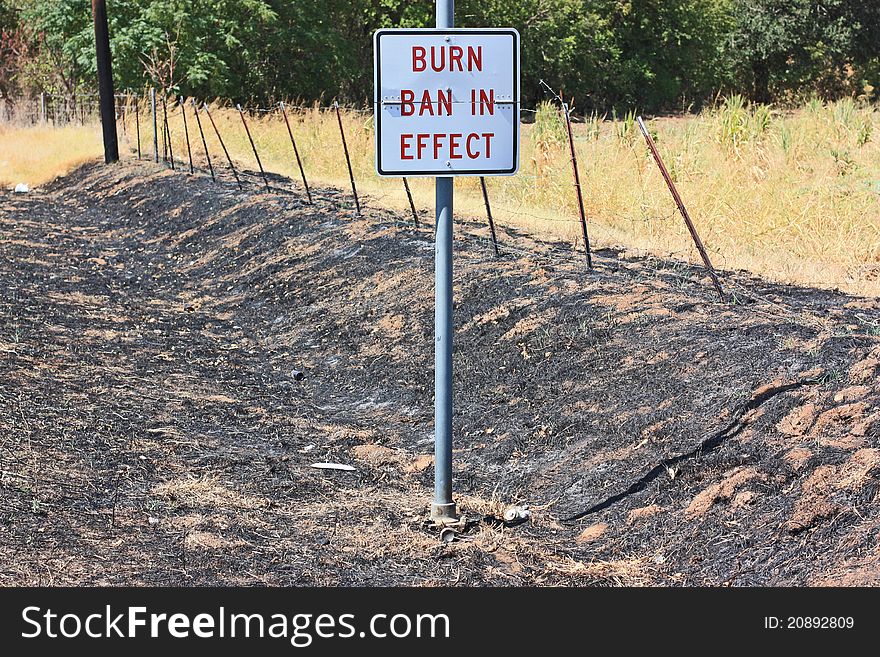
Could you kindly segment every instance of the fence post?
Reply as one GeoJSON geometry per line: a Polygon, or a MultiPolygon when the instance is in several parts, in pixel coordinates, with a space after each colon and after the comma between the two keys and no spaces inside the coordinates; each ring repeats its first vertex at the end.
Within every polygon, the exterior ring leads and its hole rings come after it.
{"type": "Polygon", "coordinates": [[[702,242],[692,222],[688,212],[666,167],[653,140],[644,123],[641,116],[637,116],[637,122],[655,161],[666,183],[683,218],[704,264],[708,272],[713,285],[720,299],[724,302],[724,294],[719,279],[702,242]]]}
{"type": "Polygon", "coordinates": [[[213,182],[216,182],[216,179],[212,163],[210,157],[206,141],[202,127],[198,111],[198,107],[193,98],[191,102],[193,109],[204,150],[210,173],[213,182]]]}
{"type": "Polygon", "coordinates": [[[167,109],[165,93],[163,92],[162,102],[164,129],[167,141],[166,140],[168,156],[170,161],[171,170],[175,170],[175,164],[171,139],[170,127],[168,121],[167,109]]]}
{"type": "Polygon", "coordinates": [[[361,211],[354,178],[348,149],[340,113],[338,101],[334,101],[334,107],[342,139],[345,157],[348,169],[351,185],[356,207],[357,214],[360,215],[361,211]]]}
{"type": "Polygon", "coordinates": [[[299,168],[309,204],[313,204],[313,200],[311,194],[305,175],[303,166],[287,115],[284,102],[280,102],[280,107],[289,135],[294,152],[297,164],[299,168]]]}
{"type": "Polygon", "coordinates": [[[141,138],[139,118],[139,100],[137,96],[134,99],[134,108],[136,128],[137,146],[137,157],[139,161],[141,158],[141,138]]]}
{"type": "Polygon", "coordinates": [[[568,105],[562,99],[562,105],[566,124],[575,187],[579,211],[580,220],[587,259],[588,268],[592,269],[592,258],[586,222],[583,199],[579,176],[579,173],[568,105]]]}
{"type": "Polygon", "coordinates": [[[194,168],[187,122],[185,114],[185,99],[182,95],[179,100],[179,104],[183,120],[189,164],[190,173],[194,175],[194,168]]]}
{"type": "Polygon", "coordinates": [[[45,92],[40,92],[40,120],[41,124],[46,124],[46,97],[45,92]]]}
{"type": "Polygon", "coordinates": [[[255,156],[267,192],[270,191],[269,183],[255,145],[250,132],[240,104],[236,106],[241,118],[247,136],[255,156]]]}
{"type": "Polygon", "coordinates": [[[488,222],[491,234],[494,250],[496,256],[500,255],[494,223],[489,200],[485,178],[481,176],[480,181],[484,202],[486,209],[488,222]]]}
{"type": "Polygon", "coordinates": [[[153,137],[153,147],[155,164],[159,162],[158,137],[157,105],[156,100],[156,92],[154,87],[151,87],[150,91],[151,111],[152,115],[153,137]]]}
{"type": "Polygon", "coordinates": [[[414,223],[416,226],[419,224],[417,211],[414,202],[409,185],[407,178],[405,176],[402,178],[405,191],[407,196],[411,211],[414,223]]]}
{"type": "Polygon", "coordinates": [[[207,103],[204,104],[204,109],[209,119],[216,134],[227,159],[229,166],[232,171],[240,190],[244,190],[242,184],[228,151],[216,125],[210,113],[207,103]]]}

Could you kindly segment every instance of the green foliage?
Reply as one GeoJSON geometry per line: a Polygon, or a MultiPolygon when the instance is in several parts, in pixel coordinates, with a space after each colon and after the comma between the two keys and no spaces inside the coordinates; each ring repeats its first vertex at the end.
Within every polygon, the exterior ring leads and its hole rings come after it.
{"type": "MultiPolygon", "coordinates": [[[[772,110],[768,105],[761,103],[750,103],[740,94],[733,94],[725,99],[716,112],[719,128],[719,142],[735,148],[745,141],[757,140],[763,137],[768,131],[771,125],[772,117],[772,110]]],[[[789,146],[789,135],[782,134],[783,149],[787,151],[789,146]]]]}
{"type": "Polygon", "coordinates": [[[618,117],[615,111],[613,112],[614,128],[617,139],[623,143],[632,144],[637,135],[636,124],[636,110],[628,110],[622,117],[618,117]]]}
{"type": "MultiPolygon", "coordinates": [[[[522,34],[522,98],[529,108],[547,98],[538,80],[543,79],[577,100],[578,107],[587,113],[642,108],[647,112],[696,108],[722,91],[761,103],[796,100],[798,96],[832,99],[850,95],[871,101],[880,83],[880,3],[861,0],[516,0],[457,0],[455,21],[462,27],[513,26],[522,34]]],[[[115,78],[120,89],[140,89],[151,83],[181,94],[266,103],[284,98],[311,101],[326,96],[357,104],[368,104],[372,94],[372,33],[379,27],[431,27],[435,3],[426,0],[113,0],[108,3],[115,78]]],[[[0,0],[0,27],[22,24],[31,39],[29,75],[48,90],[94,89],[95,66],[89,0],[0,0]]]]}
{"type": "Polygon", "coordinates": [[[861,91],[861,87],[876,80],[876,71],[871,70],[871,62],[876,60],[880,47],[876,38],[880,30],[880,3],[857,0],[733,0],[731,16],[733,21],[728,52],[734,84],[759,102],[767,102],[804,90],[811,90],[829,98],[861,91]]]}

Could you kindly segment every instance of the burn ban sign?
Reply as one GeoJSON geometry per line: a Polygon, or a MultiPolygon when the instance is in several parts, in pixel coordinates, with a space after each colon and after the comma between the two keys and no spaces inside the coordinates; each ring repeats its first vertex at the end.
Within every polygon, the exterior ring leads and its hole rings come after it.
{"type": "Polygon", "coordinates": [[[374,36],[376,167],[379,176],[472,176],[513,175],[518,171],[520,130],[519,34],[515,29],[398,29],[377,31],[374,36]]]}

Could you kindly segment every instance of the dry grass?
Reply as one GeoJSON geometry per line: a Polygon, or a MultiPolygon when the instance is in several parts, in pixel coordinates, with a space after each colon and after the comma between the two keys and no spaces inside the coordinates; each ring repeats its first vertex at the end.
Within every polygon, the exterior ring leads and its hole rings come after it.
{"type": "MultiPolygon", "coordinates": [[[[732,99],[698,116],[658,119],[648,124],[717,267],[747,269],[776,281],[839,288],[855,294],[880,295],[880,114],[848,100],[826,105],[816,101],[797,111],[784,113],[732,99]]],[[[632,250],[696,261],[696,251],[631,116],[615,121],[595,118],[575,125],[575,136],[593,247],[622,245],[632,250]]],[[[534,123],[523,127],[522,171],[515,177],[488,180],[493,210],[497,223],[568,241],[582,249],[567,147],[558,114],[545,106],[534,123]]],[[[91,128],[68,128],[53,137],[52,131],[35,129],[1,133],[3,153],[19,153],[22,135],[27,139],[28,151],[0,170],[2,181],[42,182],[100,154],[99,134],[91,128]],[[54,155],[63,140],[65,157],[54,155]]],[[[349,188],[335,113],[314,108],[289,112],[309,182],[349,188]]],[[[372,115],[364,112],[342,112],[358,190],[373,197],[373,204],[408,209],[400,179],[379,179],[374,172],[372,115]]],[[[249,116],[249,123],[265,168],[299,180],[286,128],[278,112],[249,116]]],[[[211,111],[235,161],[254,171],[257,166],[236,110],[216,107],[211,111]]],[[[461,216],[484,217],[478,178],[457,179],[456,212],[461,216]]],[[[409,180],[424,221],[430,221],[434,183],[429,179],[409,180]]],[[[169,113],[175,156],[180,160],[187,155],[179,107],[169,113]]],[[[204,114],[203,123],[214,166],[225,168],[222,150],[204,114]]],[[[191,108],[187,110],[194,158],[205,163],[191,108]]],[[[150,121],[146,113],[141,116],[142,152],[151,153],[150,121]]],[[[126,124],[128,152],[134,152],[134,118],[130,116],[126,124]]]]}
{"type": "Polygon", "coordinates": [[[33,186],[43,184],[68,173],[82,164],[99,158],[103,152],[99,127],[93,125],[56,128],[50,126],[18,127],[0,124],[0,185],[10,188],[21,182],[33,186]]]}

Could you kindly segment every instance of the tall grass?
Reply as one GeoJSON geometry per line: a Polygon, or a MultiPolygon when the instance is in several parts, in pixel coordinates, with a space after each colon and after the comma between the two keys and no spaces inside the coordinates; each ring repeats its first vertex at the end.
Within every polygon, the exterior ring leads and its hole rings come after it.
{"type": "MultiPolygon", "coordinates": [[[[779,281],[839,288],[859,294],[880,295],[880,141],[877,136],[880,113],[848,99],[827,105],[814,99],[795,112],[778,111],[734,96],[696,116],[655,119],[648,124],[713,260],[719,267],[747,269],[779,281]]],[[[695,260],[697,256],[686,229],[629,113],[618,119],[592,116],[573,125],[591,237],[595,246],[618,245],[632,250],[695,260]]],[[[522,127],[522,167],[518,176],[493,178],[487,181],[496,222],[567,242],[582,249],[567,140],[560,113],[551,105],[540,106],[535,121],[522,127]]],[[[314,107],[289,113],[309,182],[348,188],[348,177],[335,113],[314,107]]],[[[347,109],[342,114],[358,190],[371,197],[370,204],[408,209],[401,180],[378,178],[374,171],[372,115],[347,109]]],[[[248,115],[249,124],[265,168],[300,180],[284,122],[276,112],[248,115]]],[[[256,171],[256,163],[236,110],[215,106],[211,110],[229,150],[239,165],[256,171]]],[[[457,178],[456,214],[480,219],[485,215],[477,178],[457,178]]],[[[47,172],[53,170],[50,146],[33,147],[51,132],[23,132],[26,142],[0,144],[7,159],[30,160],[34,152],[44,152],[47,172]]],[[[424,221],[432,221],[433,180],[409,179],[424,221]]],[[[186,153],[179,107],[169,112],[175,154],[179,161],[186,153]]],[[[207,119],[201,116],[215,169],[225,168],[222,152],[207,119]]],[[[205,162],[190,107],[187,117],[196,163],[205,162]]],[[[142,152],[153,152],[149,115],[141,114],[142,152]]],[[[95,157],[100,153],[99,134],[91,128],[82,133],[95,141],[78,152],[95,157]]],[[[128,156],[134,151],[134,119],[130,114],[126,126],[128,156]]],[[[53,141],[68,154],[72,135],[64,134],[53,141]]],[[[2,174],[2,181],[12,184],[25,174],[2,174]]],[[[46,179],[47,173],[36,173],[36,182],[46,179]]]]}
{"type": "Polygon", "coordinates": [[[0,124],[0,184],[7,187],[22,183],[34,186],[48,182],[71,171],[85,162],[92,161],[103,153],[99,127],[93,125],[79,126],[70,125],[59,128],[48,126],[22,127],[0,124]]]}

